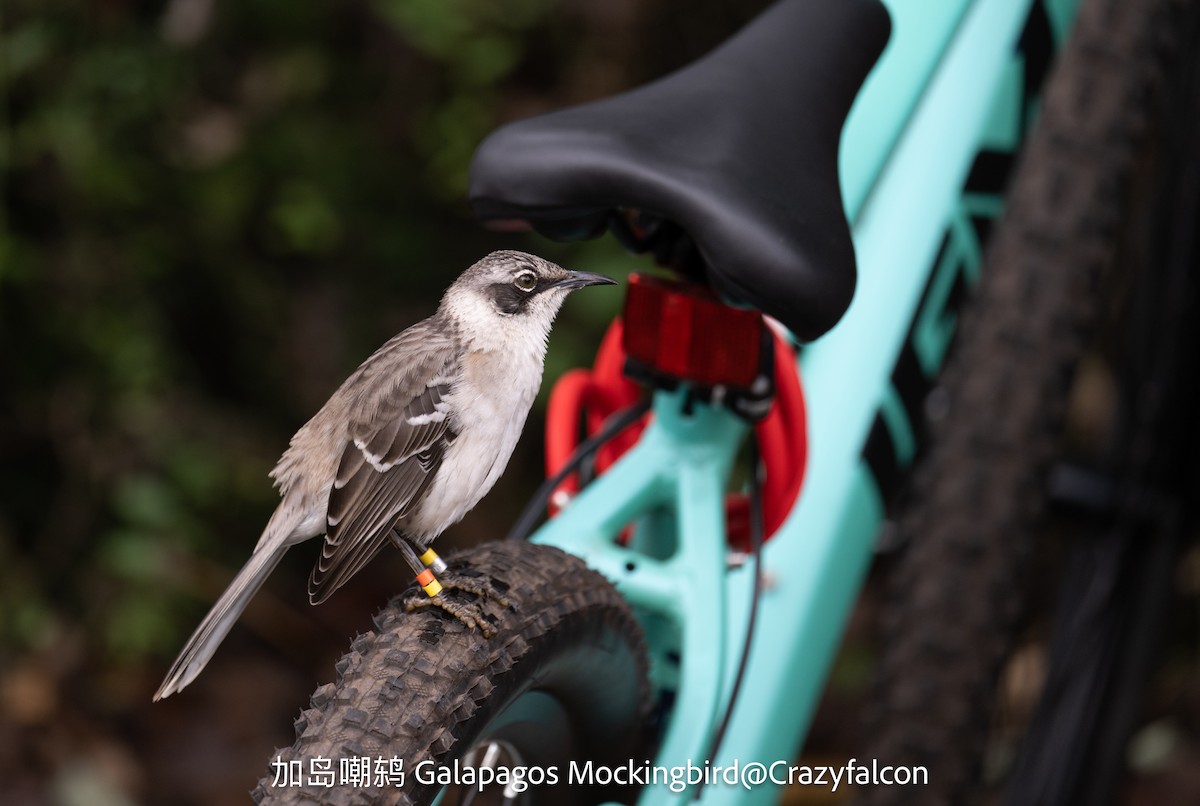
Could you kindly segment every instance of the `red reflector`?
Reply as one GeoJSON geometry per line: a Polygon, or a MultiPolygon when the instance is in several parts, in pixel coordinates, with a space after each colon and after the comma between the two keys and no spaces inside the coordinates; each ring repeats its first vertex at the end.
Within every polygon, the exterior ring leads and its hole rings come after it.
{"type": "Polygon", "coordinates": [[[761,314],[754,310],[739,309],[723,304],[707,288],[632,274],[624,308],[624,349],[632,358],[656,372],[709,387],[721,386],[749,389],[759,374],[764,325],[761,314]]]}

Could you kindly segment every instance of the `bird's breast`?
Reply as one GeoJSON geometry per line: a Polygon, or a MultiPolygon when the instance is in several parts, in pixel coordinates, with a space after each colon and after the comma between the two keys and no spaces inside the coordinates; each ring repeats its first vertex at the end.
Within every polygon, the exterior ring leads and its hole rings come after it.
{"type": "Polygon", "coordinates": [[[526,357],[475,352],[465,358],[461,373],[448,402],[452,418],[451,429],[457,435],[449,447],[419,512],[414,513],[407,528],[430,539],[462,518],[492,487],[503,472],[522,432],[529,411],[540,385],[542,369],[541,355],[526,357]]]}

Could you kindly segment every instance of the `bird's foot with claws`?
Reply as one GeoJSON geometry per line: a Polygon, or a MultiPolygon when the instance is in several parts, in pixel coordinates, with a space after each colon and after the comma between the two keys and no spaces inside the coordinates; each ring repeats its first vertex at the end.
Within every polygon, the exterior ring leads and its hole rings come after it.
{"type": "Polygon", "coordinates": [[[437,575],[443,589],[431,597],[421,593],[410,594],[404,602],[406,613],[429,607],[436,607],[453,616],[468,627],[473,629],[478,628],[487,639],[494,634],[495,617],[488,615],[488,605],[507,609],[511,605],[504,596],[507,586],[498,585],[487,576],[475,573],[457,573],[451,569],[437,575]]]}

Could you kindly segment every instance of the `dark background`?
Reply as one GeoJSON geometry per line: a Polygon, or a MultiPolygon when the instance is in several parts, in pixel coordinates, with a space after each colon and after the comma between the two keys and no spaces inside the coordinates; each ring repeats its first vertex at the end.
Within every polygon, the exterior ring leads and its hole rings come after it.
{"type": "MultiPolygon", "coordinates": [[[[239,803],[264,771],[273,747],[292,742],[291,721],[373,613],[409,580],[404,563],[387,553],[319,609],[308,607],[304,586],[317,546],[304,544],[289,554],[200,679],[184,692],[152,707],[149,698],[189,632],[247,556],[277,499],[266,476],[291,435],[365,356],[392,334],[432,312],[443,288],[460,270],[494,248],[526,248],[575,267],[618,274],[643,265],[604,241],[570,249],[527,236],[489,234],[472,221],[464,199],[467,160],[480,139],[502,121],[605,95],[649,79],[704,52],[767,3],[758,0],[351,0],[344,2],[173,0],[166,2],[3,0],[0,17],[0,470],[0,800],[6,803],[239,803]]],[[[540,401],[509,471],[492,494],[444,542],[461,544],[499,536],[535,486],[541,471],[540,401]]],[[[871,666],[871,643],[851,638],[839,662],[812,747],[853,756],[859,699],[871,666]]],[[[547,377],[588,359],[620,295],[599,289],[570,301],[551,340],[547,377]]],[[[1196,715],[1194,635],[1187,656],[1170,670],[1164,711],[1196,715]]],[[[1164,727],[1169,760],[1196,743],[1164,727]]],[[[1181,584],[1200,587],[1194,561],[1181,584]]]]}

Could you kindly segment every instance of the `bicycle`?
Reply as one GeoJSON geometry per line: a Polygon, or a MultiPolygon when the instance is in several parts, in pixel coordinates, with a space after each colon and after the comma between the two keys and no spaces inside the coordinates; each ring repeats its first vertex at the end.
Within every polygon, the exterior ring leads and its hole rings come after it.
{"type": "MultiPolygon", "coordinates": [[[[551,407],[554,471],[541,496],[559,511],[530,538],[482,546],[453,560],[506,593],[486,604],[496,632],[489,640],[430,610],[408,615],[396,599],[337,666],[339,681],[318,689],[280,763],[317,757],[400,758],[408,765],[399,788],[278,790],[264,777],[255,798],[300,795],[323,801],[469,802],[483,769],[499,783],[485,794],[505,802],[762,802],[776,795],[773,762],[762,786],[739,788],[722,780],[629,782],[637,774],[791,760],[807,729],[846,618],[873,555],[895,479],[917,466],[905,548],[891,590],[893,644],[884,653],[879,689],[884,717],[870,756],[913,771],[929,764],[930,786],[865,788],[870,802],[961,802],[973,791],[991,691],[1017,622],[1016,589],[1041,516],[1073,366],[1082,354],[1130,203],[1124,193],[1162,100],[1159,85],[1195,28],[1195,12],[1181,3],[1091,3],[1081,12],[1034,127],[1030,122],[1049,50],[1063,41],[1075,11],[1073,2],[942,4],[935,12],[907,0],[814,3],[783,0],[706,58],[643,89],[506,127],[482,145],[473,168],[472,201],[482,219],[519,219],[557,240],[613,234],[739,303],[772,314],[805,343],[798,357],[755,313],[729,308],[707,293],[653,281],[634,281],[629,305],[700,335],[683,346],[627,307],[623,328],[610,331],[592,374],[566,379],[551,407]],[[774,435],[747,459],[750,495],[727,500],[729,481],[750,430],[774,435]],[[654,390],[648,404],[620,374],[622,343],[654,390]],[[1003,218],[1000,195],[1013,153],[1026,147],[1003,218]],[[567,771],[588,763],[611,772],[581,787],[567,771]],[[731,121],[712,117],[709,92],[739,112],[731,121]],[[582,416],[593,433],[581,445],[564,436],[582,416]],[[924,421],[935,435],[918,467],[924,421]],[[774,108],[779,97],[803,99],[793,109],[774,108]],[[795,199],[795,175],[803,176],[807,196],[795,199]],[[960,316],[957,305],[970,289],[976,298],[960,316]],[[979,241],[993,219],[986,261],[979,241]],[[954,585],[934,584],[951,568],[954,585]]],[[[1077,772],[1060,776],[1059,803],[1087,792],[1077,772]]],[[[1036,791],[1061,772],[1017,772],[1016,786],[1036,791]]],[[[1101,697],[1065,727],[1074,740],[1095,717],[1101,697]]],[[[1103,731],[1119,753],[1128,724],[1103,731]]],[[[1136,590],[1162,586],[1164,562],[1136,590]]],[[[1172,259],[1161,275],[1179,277],[1187,259],[1172,259]]],[[[1186,101],[1196,98],[1195,82],[1171,90],[1186,101]]],[[[1155,377],[1177,378],[1177,365],[1162,366],[1155,377]]],[[[1168,144],[1172,157],[1187,153],[1185,140],[1168,144]]],[[[1136,690],[1136,674],[1117,689],[1136,690]]]]}

